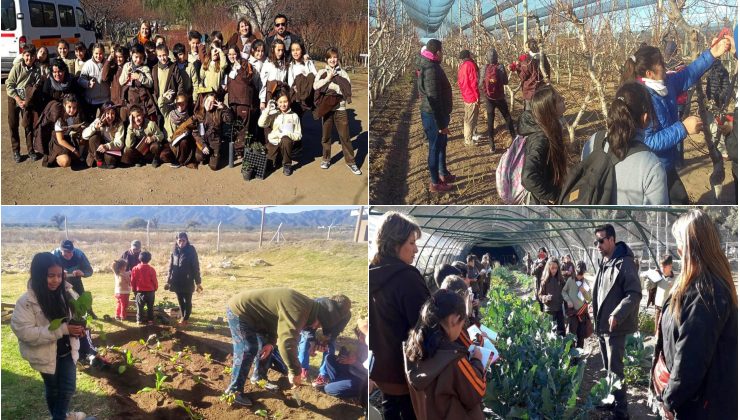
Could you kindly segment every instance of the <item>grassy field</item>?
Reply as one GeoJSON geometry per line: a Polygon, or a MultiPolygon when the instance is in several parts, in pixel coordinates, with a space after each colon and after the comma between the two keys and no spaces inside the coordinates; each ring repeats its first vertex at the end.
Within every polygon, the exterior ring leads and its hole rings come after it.
{"type": "MultiPolygon", "coordinates": [[[[342,292],[352,300],[353,317],[342,338],[353,339],[352,329],[358,317],[367,315],[367,244],[342,241],[309,240],[267,245],[258,250],[254,241],[257,234],[222,233],[222,252],[215,252],[215,234],[193,232],[189,237],[199,253],[204,291],[194,295],[193,313],[187,333],[230,343],[227,325],[214,322],[224,316],[226,299],[238,291],[258,288],[282,286],[293,288],[311,297],[328,296],[342,292]],[[251,263],[261,259],[269,265],[253,267],[251,263]]],[[[41,377],[19,356],[17,340],[7,324],[2,326],[2,418],[47,418],[41,377]]],[[[113,277],[109,265],[120,256],[134,238],[144,240],[145,235],[135,232],[110,230],[102,232],[90,230],[69,236],[86,253],[95,271],[94,275],[84,280],[85,288],[93,293],[95,311],[99,317],[114,314],[113,277]]],[[[56,248],[63,233],[49,229],[40,229],[30,233],[25,229],[3,229],[1,298],[3,303],[14,303],[26,289],[30,260],[35,253],[56,248]]],[[[73,400],[73,408],[103,418],[113,418],[110,394],[103,390],[95,378],[78,371],[77,393],[73,400]]],[[[150,247],[143,247],[153,253],[153,264],[163,285],[174,236],[174,232],[159,232],[151,237],[150,247]]],[[[127,328],[135,328],[132,323],[115,323],[105,322],[105,333],[115,333],[127,328]]],[[[175,295],[160,288],[156,301],[166,299],[176,302],[175,295]]],[[[317,357],[311,361],[313,375],[317,370],[319,361],[317,357]]],[[[96,345],[104,346],[103,339],[97,338],[96,345]]]]}

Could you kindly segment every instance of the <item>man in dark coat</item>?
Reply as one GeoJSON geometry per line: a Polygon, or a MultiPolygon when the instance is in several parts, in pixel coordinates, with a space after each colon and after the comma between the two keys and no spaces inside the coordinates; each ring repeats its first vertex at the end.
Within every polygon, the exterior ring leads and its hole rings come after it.
{"type": "Polygon", "coordinates": [[[286,54],[289,54],[291,43],[296,42],[303,44],[302,38],[298,35],[287,30],[288,22],[287,16],[283,14],[279,14],[275,16],[274,21],[275,33],[267,37],[265,41],[266,46],[265,51],[267,52],[271,51],[272,44],[276,39],[284,42],[286,51],[286,54]]]}
{"type": "Polygon", "coordinates": [[[135,266],[139,264],[139,255],[141,251],[141,242],[138,240],[133,240],[130,245],[130,249],[126,250],[120,258],[127,262],[127,267],[126,265],[125,271],[130,271],[135,266]]]}
{"type": "Polygon", "coordinates": [[[180,232],[177,236],[177,243],[171,255],[168,278],[164,289],[175,292],[177,296],[182,318],[179,324],[186,326],[192,310],[192,294],[196,290],[200,293],[203,289],[201,283],[201,279],[198,256],[196,250],[189,242],[188,237],[186,232],[180,232]]]}
{"type": "MultiPolygon", "coordinates": [[[[620,380],[624,380],[624,365],[623,360],[625,352],[626,335],[637,331],[639,305],[642,295],[639,277],[632,250],[623,242],[617,242],[614,227],[609,224],[596,227],[594,244],[603,257],[596,275],[592,304],[595,321],[595,331],[598,337],[604,368],[615,375],[620,380]]],[[[622,389],[613,391],[615,399],[614,414],[616,419],[625,419],[629,418],[625,386],[623,382],[622,389]]]]}
{"type": "Polygon", "coordinates": [[[418,89],[421,100],[420,110],[422,122],[428,143],[428,164],[431,177],[430,192],[443,192],[452,190],[451,184],[457,178],[447,170],[446,159],[446,154],[449,131],[448,127],[453,106],[451,85],[441,65],[442,49],[442,42],[436,39],[429,39],[419,61],[418,89]]]}

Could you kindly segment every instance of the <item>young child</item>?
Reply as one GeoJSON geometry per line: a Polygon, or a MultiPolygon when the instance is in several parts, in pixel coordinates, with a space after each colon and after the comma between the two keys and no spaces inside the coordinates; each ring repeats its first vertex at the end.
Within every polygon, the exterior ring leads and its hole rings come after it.
{"type": "Polygon", "coordinates": [[[187,128],[192,119],[189,109],[189,95],[183,93],[177,95],[174,108],[166,114],[164,125],[165,131],[167,135],[168,148],[172,153],[170,166],[175,167],[191,165],[195,167],[195,145],[191,130],[187,128]],[[177,144],[172,143],[177,139],[177,144]]]}
{"type": "Polygon", "coordinates": [[[407,369],[406,373],[415,413],[420,418],[430,418],[483,419],[481,404],[486,388],[481,354],[478,349],[468,360],[468,349],[456,342],[461,333],[467,318],[465,303],[462,297],[453,291],[440,288],[422,307],[416,326],[410,331],[408,339],[404,346],[404,354],[407,360],[407,369]]]}
{"type": "Polygon", "coordinates": [[[551,317],[556,326],[557,333],[564,337],[565,329],[564,316],[562,308],[563,301],[562,290],[565,283],[560,269],[560,265],[556,257],[551,257],[543,271],[538,296],[544,305],[544,309],[551,317]]]}
{"type": "Polygon", "coordinates": [[[121,155],[121,150],[124,145],[124,127],[117,111],[117,106],[110,101],[105,103],[101,109],[101,116],[95,120],[82,131],[82,139],[88,141],[88,148],[87,165],[91,167],[98,167],[104,169],[114,169],[121,155]]]}
{"type": "Polygon", "coordinates": [[[143,110],[139,106],[135,105],[130,108],[130,123],[127,132],[125,143],[125,150],[122,157],[122,163],[127,164],[133,164],[139,167],[143,165],[145,161],[151,160],[152,168],[157,168],[160,164],[160,156],[163,150],[164,135],[156,123],[150,120],[146,120],[143,110]]]}
{"type": "Polygon", "coordinates": [[[295,143],[300,141],[302,138],[301,126],[299,117],[291,110],[290,105],[289,92],[282,88],[277,95],[277,105],[274,101],[270,101],[269,106],[261,113],[258,123],[259,126],[265,128],[266,137],[268,141],[266,145],[268,153],[267,157],[277,166],[278,155],[280,155],[283,167],[283,174],[289,177],[292,173],[292,162],[295,143]]]}
{"type": "Polygon", "coordinates": [[[199,110],[196,112],[195,117],[199,124],[198,128],[192,131],[193,136],[196,144],[195,156],[197,161],[204,164],[207,163],[212,170],[218,170],[220,161],[222,144],[221,139],[221,125],[227,123],[231,123],[233,119],[232,113],[224,104],[216,99],[216,93],[211,91],[203,93],[202,98],[202,104],[199,110]]]}
{"type": "Polygon", "coordinates": [[[53,137],[49,145],[49,154],[42,163],[47,166],[55,164],[62,168],[71,167],[74,162],[80,161],[85,155],[85,151],[80,138],[83,128],[82,124],[84,120],[81,116],[79,111],[78,100],[73,94],[67,94],[63,100],[63,114],[58,116],[54,124],[53,137]]]}
{"type": "Polygon", "coordinates": [[[151,253],[147,251],[142,251],[139,257],[140,263],[131,270],[131,289],[135,294],[135,298],[137,306],[137,321],[138,325],[145,325],[144,314],[144,306],[147,305],[146,325],[154,325],[154,307],[155,293],[158,289],[158,283],[155,269],[149,265],[151,258],[151,253]]]}
{"type": "Polygon", "coordinates": [[[75,46],[75,51],[74,66],[70,66],[70,74],[72,74],[76,77],[80,76],[82,68],[88,59],[87,52],[87,48],[83,42],[78,42],[75,46]]]}
{"type": "Polygon", "coordinates": [[[221,43],[215,39],[207,50],[200,72],[200,79],[202,87],[218,92],[221,100],[222,98],[221,91],[222,93],[221,85],[224,79],[224,73],[227,66],[225,55],[221,48],[221,43]]]}
{"type": "Polygon", "coordinates": [[[114,294],[116,301],[115,319],[119,321],[124,321],[126,318],[126,312],[129,301],[129,296],[131,292],[131,272],[125,270],[127,266],[127,261],[120,259],[113,262],[112,267],[114,274],[114,294]]]}
{"type": "MultiPolygon", "coordinates": [[[[123,107],[124,103],[123,94],[123,87],[119,81],[125,65],[129,60],[129,52],[128,48],[117,45],[114,46],[111,54],[105,62],[102,71],[102,79],[110,85],[110,97],[112,102],[116,105],[123,107]]],[[[121,114],[121,119],[124,120],[129,116],[126,114],[121,114]]]]}
{"type": "Polygon", "coordinates": [[[332,94],[338,97],[333,107],[324,106],[325,112],[322,116],[322,160],[320,165],[321,169],[329,169],[331,157],[332,129],[336,125],[345,162],[353,174],[358,175],[362,174],[355,162],[354,153],[350,139],[348,119],[346,108],[347,103],[351,103],[351,86],[348,74],[339,66],[339,51],[332,47],[327,49],[325,56],[327,64],[326,68],[319,71],[312,87],[318,92],[323,91],[324,95],[332,94]]]}
{"type": "Polygon", "coordinates": [[[276,40],[272,43],[268,60],[261,66],[260,75],[261,86],[259,95],[260,103],[260,110],[266,109],[268,101],[276,98],[276,94],[281,85],[286,84],[288,67],[285,57],[285,45],[281,40],[276,40]]]}
{"type": "Polygon", "coordinates": [[[290,50],[289,65],[287,75],[287,80],[288,84],[291,88],[291,94],[293,102],[292,107],[301,119],[305,111],[312,108],[313,100],[313,85],[318,72],[315,65],[311,59],[307,57],[305,48],[301,42],[293,41],[290,46],[290,50]]]}
{"type": "Polygon", "coordinates": [[[69,54],[69,43],[63,39],[58,42],[57,49],[57,57],[63,60],[67,66],[71,75],[75,75],[76,73],[75,64],[75,60],[74,56],[70,57],[69,54]]]}
{"type": "Polygon", "coordinates": [[[144,47],[139,44],[132,46],[131,57],[131,61],[124,64],[119,80],[122,87],[122,93],[124,101],[128,104],[129,108],[134,105],[139,105],[149,119],[154,119],[157,113],[156,104],[150,91],[153,86],[153,82],[150,69],[146,64],[146,55],[144,47]]]}
{"type": "Polygon", "coordinates": [[[86,111],[85,114],[89,122],[96,117],[103,104],[110,100],[110,86],[102,81],[102,72],[104,57],[104,45],[101,43],[95,43],[92,48],[92,58],[83,64],[77,83],[85,90],[85,99],[89,107],[86,111]]]}

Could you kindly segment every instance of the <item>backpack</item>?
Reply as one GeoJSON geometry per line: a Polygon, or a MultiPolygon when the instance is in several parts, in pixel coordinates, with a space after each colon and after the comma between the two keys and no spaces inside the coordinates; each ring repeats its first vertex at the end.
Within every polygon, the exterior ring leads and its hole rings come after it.
{"type": "Polygon", "coordinates": [[[487,64],[485,70],[483,84],[484,91],[487,98],[493,100],[503,98],[503,86],[508,84],[508,78],[505,71],[500,71],[500,64],[487,64]]]}
{"type": "Polygon", "coordinates": [[[502,156],[496,170],[496,184],[499,195],[506,204],[524,204],[527,196],[527,192],[521,183],[522,175],[522,171],[525,159],[525,149],[526,137],[522,136],[517,136],[507,150],[502,156]]]}
{"type": "MultiPolygon", "coordinates": [[[[621,160],[610,151],[604,153],[604,148],[607,144],[606,131],[599,131],[594,140],[592,153],[583,161],[578,164],[574,170],[569,173],[561,193],[559,204],[579,204],[604,205],[617,204],[611,202],[612,194],[616,186],[616,175],[615,166],[621,160]]],[[[637,141],[630,144],[625,158],[635,153],[650,150],[644,143],[637,141]]]]}

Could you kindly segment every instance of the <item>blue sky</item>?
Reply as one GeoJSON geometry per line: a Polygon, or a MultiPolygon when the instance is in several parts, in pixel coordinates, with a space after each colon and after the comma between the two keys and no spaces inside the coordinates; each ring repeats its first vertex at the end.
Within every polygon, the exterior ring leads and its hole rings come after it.
{"type": "MultiPolygon", "coordinates": [[[[340,210],[345,209],[350,210],[359,209],[359,206],[308,206],[296,205],[294,206],[273,206],[267,208],[266,213],[297,213],[306,211],[323,210],[340,210]]],[[[258,209],[261,207],[255,206],[230,206],[235,208],[244,209],[258,209]]]]}

